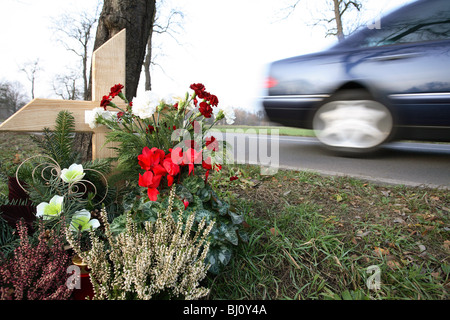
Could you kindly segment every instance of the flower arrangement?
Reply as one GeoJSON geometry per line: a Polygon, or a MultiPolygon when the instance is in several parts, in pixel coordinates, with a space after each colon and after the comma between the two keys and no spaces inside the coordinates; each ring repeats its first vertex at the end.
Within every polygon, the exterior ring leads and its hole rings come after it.
{"type": "Polygon", "coordinates": [[[108,96],[103,97],[100,106],[104,108],[103,112],[95,112],[95,122],[92,124],[92,115],[86,120],[92,126],[106,125],[110,130],[107,142],[113,141],[121,144],[115,148],[117,152],[118,167],[125,177],[140,171],[136,161],[136,156],[141,154],[140,158],[154,156],[161,166],[153,165],[139,168],[152,172],[147,174],[141,181],[151,186],[151,193],[155,192],[153,185],[161,181],[158,176],[164,177],[166,174],[170,180],[168,186],[169,188],[174,176],[183,171],[182,167],[187,167],[191,174],[195,165],[201,165],[205,168],[214,168],[219,170],[222,159],[222,147],[208,132],[219,120],[226,119],[227,123],[233,123],[235,115],[232,109],[218,107],[219,101],[217,96],[208,92],[203,84],[195,83],[190,86],[192,93],[187,92],[184,98],[173,96],[160,97],[152,91],[146,91],[129,102],[122,93],[123,85],[117,84],[112,87],[108,96]],[[205,120],[214,118],[213,124],[205,125],[205,120]],[[121,104],[112,101],[117,97],[123,100],[121,104]],[[214,141],[213,147],[206,148],[214,141]],[[165,156],[160,157],[163,151],[165,156]],[[115,111],[109,111],[110,107],[115,111]]]}
{"type": "MultiPolygon", "coordinates": [[[[246,235],[240,227],[243,220],[242,216],[234,212],[226,202],[220,199],[208,182],[208,177],[211,171],[221,171],[224,145],[210,134],[210,129],[219,121],[225,118],[228,123],[234,122],[234,112],[230,109],[219,107],[219,100],[217,96],[208,92],[203,84],[195,83],[190,86],[192,92],[184,94],[184,98],[171,96],[161,98],[153,92],[148,91],[129,102],[122,93],[123,86],[119,84],[113,86],[108,96],[104,96],[100,104],[106,113],[113,108],[116,119],[109,114],[105,117],[99,113],[95,125],[104,125],[111,129],[107,137],[107,142],[120,142],[116,148],[119,171],[128,180],[128,190],[135,184],[137,192],[133,192],[124,203],[127,212],[132,214],[134,221],[143,224],[147,221],[156,219],[158,210],[168,205],[167,201],[170,188],[175,187],[174,207],[184,210],[186,216],[193,213],[200,218],[194,222],[198,224],[202,218],[216,222],[211,232],[211,245],[206,259],[211,266],[209,271],[217,273],[230,261],[233,247],[238,245],[239,239],[245,239],[246,235]],[[117,97],[122,100],[121,104],[112,101],[117,97]],[[209,119],[213,120],[211,124],[206,123],[209,119]]],[[[126,230],[125,214],[112,220],[112,228],[117,235],[126,230]]]]}

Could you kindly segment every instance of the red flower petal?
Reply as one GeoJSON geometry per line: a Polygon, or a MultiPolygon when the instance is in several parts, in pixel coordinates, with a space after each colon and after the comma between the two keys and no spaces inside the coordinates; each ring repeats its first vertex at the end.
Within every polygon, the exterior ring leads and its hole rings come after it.
{"type": "Polygon", "coordinates": [[[157,201],[157,196],[159,193],[159,191],[155,188],[148,188],[148,189],[147,193],[150,200],[153,201],[157,201]]]}

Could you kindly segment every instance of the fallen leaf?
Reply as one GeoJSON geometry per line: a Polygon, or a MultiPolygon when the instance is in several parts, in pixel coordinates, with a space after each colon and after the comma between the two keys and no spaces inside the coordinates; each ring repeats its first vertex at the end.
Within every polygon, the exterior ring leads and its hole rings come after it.
{"type": "Polygon", "coordinates": [[[397,267],[397,269],[401,267],[401,265],[398,261],[394,260],[390,260],[388,261],[387,262],[387,266],[392,269],[396,269],[397,267]]]}
{"type": "Polygon", "coordinates": [[[445,250],[450,251],[450,240],[445,240],[443,246],[445,250]]]}
{"type": "Polygon", "coordinates": [[[375,247],[374,252],[375,254],[380,256],[385,255],[389,255],[390,253],[388,249],[383,248],[375,247]]]}
{"type": "Polygon", "coordinates": [[[363,230],[359,230],[356,232],[356,236],[359,237],[364,237],[370,234],[372,232],[370,231],[366,231],[364,232],[363,230]]]}
{"type": "Polygon", "coordinates": [[[273,236],[275,236],[279,235],[279,233],[275,228],[271,228],[270,231],[273,236]]]}
{"type": "Polygon", "coordinates": [[[385,197],[389,197],[390,193],[390,191],[381,191],[381,192],[385,197]]]}
{"type": "Polygon", "coordinates": [[[21,162],[20,158],[20,154],[16,153],[14,157],[13,163],[15,164],[19,164],[21,162]]]}
{"type": "Polygon", "coordinates": [[[401,218],[396,218],[392,221],[395,223],[403,224],[403,225],[407,223],[401,218]]]}
{"type": "Polygon", "coordinates": [[[423,245],[418,245],[419,247],[419,249],[421,253],[425,251],[426,251],[426,247],[423,245]]]}

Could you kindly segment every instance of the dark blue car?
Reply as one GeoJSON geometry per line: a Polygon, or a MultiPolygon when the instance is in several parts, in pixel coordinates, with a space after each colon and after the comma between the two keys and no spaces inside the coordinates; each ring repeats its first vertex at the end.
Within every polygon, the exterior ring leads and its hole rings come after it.
{"type": "Polygon", "coordinates": [[[262,104],[269,120],[288,126],[314,129],[316,136],[326,146],[332,149],[348,152],[363,152],[372,151],[384,143],[396,139],[450,141],[450,0],[418,0],[395,11],[371,25],[366,26],[324,52],[284,59],[270,64],[266,83],[267,95],[262,98],[262,104]]]}

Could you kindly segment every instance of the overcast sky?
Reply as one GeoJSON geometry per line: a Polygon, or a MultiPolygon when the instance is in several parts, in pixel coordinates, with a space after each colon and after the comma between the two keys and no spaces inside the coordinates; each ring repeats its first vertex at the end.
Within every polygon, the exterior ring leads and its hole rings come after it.
{"type": "MultiPolygon", "coordinates": [[[[254,99],[259,95],[266,65],[271,61],[292,56],[324,50],[336,42],[336,37],[325,37],[325,29],[320,26],[313,26],[330,8],[327,4],[330,0],[304,0],[288,18],[282,19],[287,13],[282,10],[295,0],[165,0],[170,8],[175,7],[184,13],[182,27],[176,36],[177,42],[167,35],[154,40],[159,44],[157,63],[162,66],[154,68],[152,78],[153,90],[163,93],[173,92],[179,94],[184,94],[192,82],[200,82],[206,85],[207,90],[219,97],[220,103],[254,110],[258,107],[254,99]]],[[[96,0],[0,0],[0,9],[3,14],[0,23],[1,48],[0,53],[0,81],[20,81],[24,86],[29,97],[31,85],[25,74],[19,70],[26,63],[38,59],[41,70],[37,76],[35,95],[42,98],[55,98],[51,84],[57,74],[63,74],[77,63],[77,57],[64,49],[51,29],[52,20],[66,12],[91,11],[95,9],[96,0]]],[[[367,21],[412,0],[362,0],[364,7],[361,21],[367,21]]],[[[347,23],[352,24],[356,20],[353,16],[347,23]]]]}

